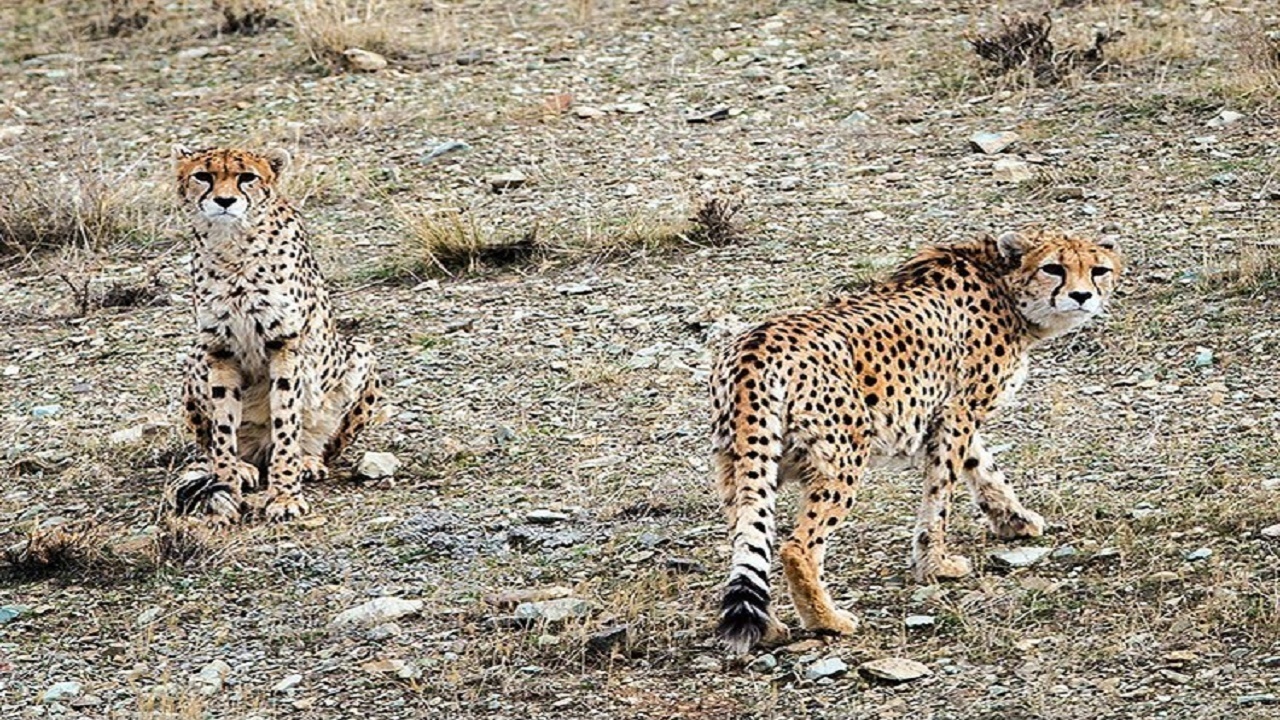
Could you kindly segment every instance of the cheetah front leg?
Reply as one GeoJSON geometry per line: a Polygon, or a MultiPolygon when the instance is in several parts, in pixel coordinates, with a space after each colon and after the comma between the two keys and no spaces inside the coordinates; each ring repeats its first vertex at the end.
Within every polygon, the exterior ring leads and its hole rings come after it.
{"type": "Polygon", "coordinates": [[[300,438],[302,427],[302,393],[298,382],[296,340],[268,344],[270,389],[269,396],[271,423],[271,453],[267,476],[268,500],[263,510],[268,520],[281,521],[299,517],[309,512],[309,505],[301,493],[302,474],[312,465],[303,462],[300,438]]]}
{"type": "Polygon", "coordinates": [[[937,579],[956,579],[969,574],[973,568],[967,557],[947,554],[947,523],[951,508],[951,498],[958,472],[965,459],[965,454],[976,431],[976,420],[970,410],[953,406],[944,409],[932,428],[926,442],[926,473],[925,492],[914,529],[911,561],[914,577],[920,582],[931,582],[937,579]]]}
{"type": "Polygon", "coordinates": [[[347,375],[342,380],[342,387],[352,389],[355,397],[342,417],[336,430],[326,441],[322,459],[325,464],[333,462],[356,438],[363,429],[373,418],[377,404],[381,398],[381,380],[376,371],[376,360],[370,347],[364,342],[352,339],[350,343],[347,375]]]}
{"type": "Polygon", "coordinates": [[[963,474],[976,504],[986,517],[990,528],[998,538],[1008,539],[1039,537],[1043,533],[1045,522],[1039,514],[1024,507],[998,467],[993,456],[985,447],[979,435],[975,432],[968,451],[968,455],[963,464],[963,474]]]}
{"type": "Polygon", "coordinates": [[[210,462],[210,473],[179,481],[169,492],[171,505],[181,514],[206,514],[217,522],[228,523],[238,521],[243,505],[242,490],[256,486],[260,477],[257,467],[242,460],[238,454],[238,432],[241,422],[242,375],[237,364],[230,358],[202,351],[194,354],[189,361],[184,386],[184,401],[187,423],[210,462]]]}

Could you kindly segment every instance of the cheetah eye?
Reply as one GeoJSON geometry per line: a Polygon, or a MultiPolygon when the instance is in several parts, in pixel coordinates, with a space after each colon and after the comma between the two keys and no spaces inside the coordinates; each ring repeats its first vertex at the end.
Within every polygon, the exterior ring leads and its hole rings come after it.
{"type": "Polygon", "coordinates": [[[1094,267],[1091,271],[1091,275],[1096,278],[1102,277],[1112,272],[1112,268],[1101,266],[1097,266],[1099,267],[1094,267]]]}
{"type": "Polygon", "coordinates": [[[1065,277],[1066,273],[1065,267],[1063,265],[1054,263],[1046,264],[1040,267],[1040,270],[1046,274],[1058,277],[1065,277]]]}
{"type": "Polygon", "coordinates": [[[210,172],[195,172],[192,177],[199,182],[212,185],[213,181],[213,177],[210,172]]]}
{"type": "Polygon", "coordinates": [[[256,181],[260,178],[256,174],[249,172],[239,173],[238,182],[242,184],[248,184],[256,181]]]}

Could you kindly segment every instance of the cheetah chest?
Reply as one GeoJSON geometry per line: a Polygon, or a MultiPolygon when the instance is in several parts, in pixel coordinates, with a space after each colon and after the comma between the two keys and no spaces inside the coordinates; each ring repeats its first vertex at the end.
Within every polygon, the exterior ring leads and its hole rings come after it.
{"type": "Polygon", "coordinates": [[[210,276],[201,289],[197,320],[202,337],[207,344],[227,349],[239,360],[243,372],[251,376],[259,376],[267,371],[267,342],[282,337],[296,336],[303,331],[304,321],[302,304],[296,292],[292,292],[282,281],[260,281],[261,274],[240,272],[224,276],[210,276]]]}

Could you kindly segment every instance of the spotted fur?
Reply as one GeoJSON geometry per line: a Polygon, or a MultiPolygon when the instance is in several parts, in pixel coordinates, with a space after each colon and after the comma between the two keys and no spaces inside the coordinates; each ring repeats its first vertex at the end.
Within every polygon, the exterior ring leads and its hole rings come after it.
{"type": "Polygon", "coordinates": [[[169,502],[179,512],[202,513],[224,522],[237,521],[245,510],[242,492],[266,486],[265,516],[276,521],[307,514],[310,506],[302,493],[302,481],[325,478],[328,464],[352,441],[370,419],[381,391],[374,358],[367,343],[337,334],[326,287],[298,214],[278,191],[277,181],[290,160],[282,150],[261,154],[235,149],[191,150],[175,148],[178,188],[196,237],[192,266],[198,339],[186,363],[184,393],[186,420],[210,463],[207,474],[190,475],[170,489],[169,502]]]}
{"type": "Polygon", "coordinates": [[[1016,391],[1025,376],[1028,348],[1041,341],[1076,328],[1103,310],[1123,267],[1113,242],[1095,242],[1054,231],[1038,230],[923,250],[884,283],[815,310],[776,317],[742,335],[721,355],[712,373],[714,461],[732,538],[732,566],[722,600],[719,635],[728,647],[742,653],[758,642],[782,639],[788,631],[770,611],[769,574],[776,529],[774,510],[778,490],[784,479],[801,483],[802,499],[796,527],[779,552],[795,608],[805,628],[844,635],[856,629],[855,617],[835,607],[821,578],[827,537],[853,508],[860,476],[866,468],[898,457],[924,467],[926,483],[912,541],[911,564],[916,579],[957,578],[971,572],[968,559],[947,553],[945,532],[953,486],[962,477],[994,533],[1003,538],[1040,536],[1044,519],[1022,505],[978,434],[983,421],[1016,391]]]}

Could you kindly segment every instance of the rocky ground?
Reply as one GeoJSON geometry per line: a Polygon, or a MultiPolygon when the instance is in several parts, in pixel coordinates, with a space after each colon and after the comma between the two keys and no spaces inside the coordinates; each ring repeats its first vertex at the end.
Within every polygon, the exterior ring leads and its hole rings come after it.
{"type": "Polygon", "coordinates": [[[275,6],[276,24],[255,35],[230,34],[207,3],[158,6],[144,28],[112,32],[98,3],[20,1],[0,6],[0,194],[9,201],[91,187],[114,221],[92,246],[5,256],[0,281],[1,544],[14,548],[0,577],[0,717],[589,718],[1231,718],[1280,716],[1280,528],[1280,423],[1276,76],[1276,7],[1265,1],[1057,2],[1052,38],[1059,49],[1090,47],[1097,30],[1120,31],[1098,63],[1065,64],[1060,77],[992,76],[964,39],[1045,4],[893,0],[375,3],[360,29],[388,66],[366,73],[317,64],[302,42],[318,20],[275,6]],[[711,354],[727,334],[774,311],[814,304],[889,268],[920,245],[1035,221],[1119,236],[1132,264],[1108,319],[1038,350],[1027,387],[989,434],[1026,501],[1052,523],[1043,541],[1004,548],[963,512],[953,541],[980,569],[956,584],[919,587],[904,572],[919,479],[910,474],[871,476],[827,563],[835,596],[864,619],[858,636],[834,641],[796,634],[793,644],[734,660],[710,639],[729,548],[708,480],[705,378],[711,354]],[[313,516],[289,525],[177,531],[157,514],[161,489],[192,457],[178,422],[179,358],[191,336],[186,240],[173,205],[168,152],[172,143],[282,145],[296,157],[290,192],[302,202],[345,322],[377,342],[391,406],[331,483],[310,490],[313,516]],[[489,242],[534,236],[552,249],[523,264],[430,277],[412,218],[451,217],[489,242]],[[670,233],[707,196],[740,200],[749,231],[724,248],[673,241],[670,233]],[[365,451],[390,452],[401,462],[391,478],[359,479],[352,468],[365,451]],[[63,527],[71,549],[41,562],[22,553],[28,539],[63,527]],[[969,145],[973,134],[1011,131],[1017,141],[991,155],[969,145]],[[430,151],[456,139],[471,149],[432,158],[430,151]]]}

